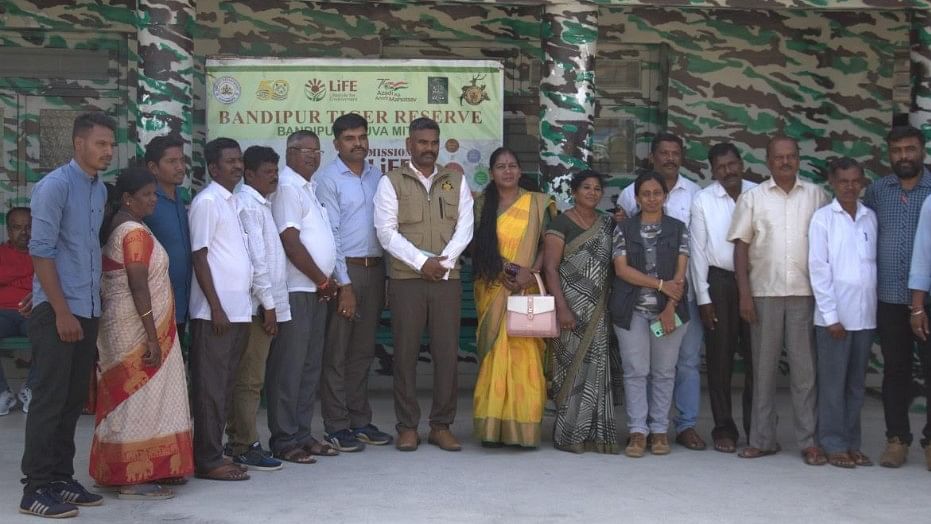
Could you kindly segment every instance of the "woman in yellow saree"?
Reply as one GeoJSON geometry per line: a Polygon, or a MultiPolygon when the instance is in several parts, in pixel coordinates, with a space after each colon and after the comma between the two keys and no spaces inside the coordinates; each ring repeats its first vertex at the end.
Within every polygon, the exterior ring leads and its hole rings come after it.
{"type": "Polygon", "coordinates": [[[474,290],[478,315],[477,348],[481,364],[474,394],[474,435],[486,448],[510,445],[532,448],[539,446],[546,389],[543,368],[544,341],[539,338],[509,337],[506,330],[506,305],[508,296],[523,291],[537,293],[533,272],[539,272],[542,262],[539,255],[542,232],[555,210],[552,201],[544,194],[524,190],[517,185],[522,172],[515,154],[506,148],[498,148],[490,157],[491,182],[476,203],[477,224],[473,245],[474,290]]]}
{"type": "Polygon", "coordinates": [[[168,255],[141,220],[153,211],[156,203],[155,178],[145,169],[132,168],[121,173],[115,184],[122,203],[120,209],[114,216],[108,240],[103,250],[102,309],[98,339],[98,360],[96,425],[92,444],[89,471],[99,486],[119,488],[119,498],[150,500],[170,498],[174,492],[163,484],[178,484],[193,473],[192,437],[185,374],[176,330],[173,295],[168,279],[168,255]]]}

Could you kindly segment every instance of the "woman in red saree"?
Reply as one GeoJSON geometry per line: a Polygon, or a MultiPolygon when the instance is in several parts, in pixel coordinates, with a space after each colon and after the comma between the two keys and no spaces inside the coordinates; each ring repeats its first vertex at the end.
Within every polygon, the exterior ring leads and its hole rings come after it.
{"type": "Polygon", "coordinates": [[[96,425],[92,444],[89,471],[99,486],[119,487],[119,498],[154,500],[173,497],[173,490],[161,484],[178,484],[193,473],[192,437],[184,367],[176,331],[174,301],[168,276],[168,256],[141,219],[154,211],[156,180],[147,170],[129,169],[120,174],[116,184],[121,206],[114,216],[107,242],[103,249],[102,310],[98,340],[99,360],[98,364],[96,425]]]}

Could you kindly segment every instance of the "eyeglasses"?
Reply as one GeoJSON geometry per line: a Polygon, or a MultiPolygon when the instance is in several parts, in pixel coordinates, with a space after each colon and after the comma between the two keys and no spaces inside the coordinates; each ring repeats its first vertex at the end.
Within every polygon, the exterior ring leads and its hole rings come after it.
{"type": "Polygon", "coordinates": [[[322,152],[320,149],[308,148],[302,148],[293,146],[286,148],[290,150],[295,150],[299,152],[304,155],[312,156],[322,154],[322,152]]]}

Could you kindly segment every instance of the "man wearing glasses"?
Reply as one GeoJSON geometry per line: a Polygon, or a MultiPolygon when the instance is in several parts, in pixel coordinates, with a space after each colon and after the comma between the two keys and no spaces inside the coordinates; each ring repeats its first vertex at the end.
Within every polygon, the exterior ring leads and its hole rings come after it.
{"type": "Polygon", "coordinates": [[[272,211],[287,259],[286,279],[293,322],[282,324],[270,350],[267,363],[266,384],[268,399],[268,423],[271,434],[270,447],[277,459],[303,464],[315,462],[313,455],[334,455],[339,453],[330,446],[313,439],[310,429],[321,371],[328,301],[336,295],[337,286],[333,278],[336,262],[336,246],[327,213],[315,194],[316,179],[312,178],[320,163],[320,139],[310,131],[300,130],[287,138],[286,167],[280,172],[278,188],[272,199],[272,211]]]}

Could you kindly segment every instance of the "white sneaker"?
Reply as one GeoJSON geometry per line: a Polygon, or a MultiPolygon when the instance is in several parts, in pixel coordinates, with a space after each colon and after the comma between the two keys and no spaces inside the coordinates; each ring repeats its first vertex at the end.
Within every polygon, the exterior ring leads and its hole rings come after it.
{"type": "Polygon", "coordinates": [[[7,389],[0,393],[0,416],[3,416],[9,414],[10,410],[15,406],[17,401],[14,395],[11,390],[7,389]]]}
{"type": "Polygon", "coordinates": [[[21,404],[21,408],[23,413],[28,413],[30,404],[32,399],[32,391],[30,386],[24,384],[19,392],[17,396],[21,404]]]}

